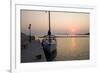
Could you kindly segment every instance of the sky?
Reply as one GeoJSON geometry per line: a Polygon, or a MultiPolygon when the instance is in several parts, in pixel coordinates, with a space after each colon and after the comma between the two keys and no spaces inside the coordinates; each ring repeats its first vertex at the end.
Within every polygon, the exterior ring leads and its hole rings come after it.
{"type": "MultiPolygon", "coordinates": [[[[89,19],[90,21],[89,15],[90,17],[89,13],[75,12],[65,12],[61,11],[63,12],[60,11],[56,12],[58,11],[54,12],[56,11],[51,11],[50,14],[50,18],[51,28],[52,34],[58,34],[56,35],[65,34],[63,35],[70,34],[80,34],[89,33],[89,19]]],[[[36,34],[35,35],[43,34],[41,35],[47,34],[49,22],[48,16],[48,12],[47,11],[43,11],[27,10],[21,10],[21,32],[26,33],[24,34],[29,34],[29,30],[28,28],[29,24],[31,24],[31,28],[32,32],[31,31],[32,35],[36,34]]]]}

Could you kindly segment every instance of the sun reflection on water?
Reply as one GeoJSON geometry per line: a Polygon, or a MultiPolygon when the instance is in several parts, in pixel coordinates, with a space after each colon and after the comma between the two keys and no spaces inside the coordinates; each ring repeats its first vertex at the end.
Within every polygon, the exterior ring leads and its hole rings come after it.
{"type": "Polygon", "coordinates": [[[76,39],[75,38],[71,38],[71,45],[72,49],[75,49],[76,47],[76,39]]]}

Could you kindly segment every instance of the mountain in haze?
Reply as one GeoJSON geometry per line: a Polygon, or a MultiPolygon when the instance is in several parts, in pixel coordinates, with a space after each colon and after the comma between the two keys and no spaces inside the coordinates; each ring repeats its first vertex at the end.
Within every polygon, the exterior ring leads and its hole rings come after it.
{"type": "Polygon", "coordinates": [[[83,33],[81,34],[75,34],[78,35],[90,35],[90,33],[83,33]]]}

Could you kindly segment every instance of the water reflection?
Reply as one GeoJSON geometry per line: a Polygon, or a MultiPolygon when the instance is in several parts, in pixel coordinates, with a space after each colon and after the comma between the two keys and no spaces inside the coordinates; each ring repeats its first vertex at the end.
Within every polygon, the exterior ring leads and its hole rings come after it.
{"type": "Polygon", "coordinates": [[[82,59],[86,60],[84,59],[89,59],[89,37],[70,37],[68,38],[57,38],[57,58],[56,56],[55,60],[84,60],[82,59]]]}
{"type": "Polygon", "coordinates": [[[59,38],[55,39],[57,40],[57,55],[55,59],[53,59],[57,61],[70,60],[85,60],[89,59],[89,47],[90,49],[89,44],[89,39],[91,38],[87,37],[67,37],[65,38],[59,38]]]}
{"type": "Polygon", "coordinates": [[[76,39],[75,38],[71,38],[71,48],[74,50],[76,47],[76,39]]]}
{"type": "Polygon", "coordinates": [[[70,49],[69,53],[70,51],[70,58],[72,58],[76,57],[76,54],[75,54],[77,50],[76,45],[77,47],[76,43],[77,45],[77,42],[75,38],[71,38],[71,44],[70,42],[71,45],[69,49],[70,49]]]}

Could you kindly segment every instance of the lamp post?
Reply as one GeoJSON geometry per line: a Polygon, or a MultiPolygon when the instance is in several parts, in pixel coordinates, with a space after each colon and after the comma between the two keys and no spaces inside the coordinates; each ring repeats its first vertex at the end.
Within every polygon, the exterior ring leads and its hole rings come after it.
{"type": "Polygon", "coordinates": [[[28,28],[29,30],[29,42],[31,42],[31,24],[30,23],[28,28]]]}

